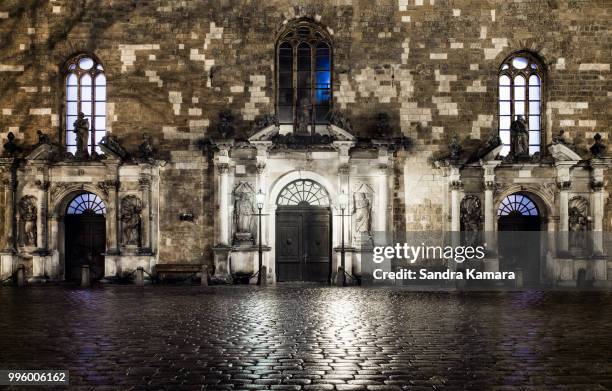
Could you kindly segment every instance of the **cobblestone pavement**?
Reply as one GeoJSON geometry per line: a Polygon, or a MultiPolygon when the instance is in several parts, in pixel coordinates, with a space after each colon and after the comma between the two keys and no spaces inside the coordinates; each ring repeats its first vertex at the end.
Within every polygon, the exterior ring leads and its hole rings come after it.
{"type": "Polygon", "coordinates": [[[468,390],[612,390],[612,292],[513,292],[499,293],[417,292],[385,288],[343,288],[303,286],[254,287],[134,286],[108,286],[88,289],[54,286],[0,289],[0,369],[69,369],[71,389],[272,390],[468,390]]]}

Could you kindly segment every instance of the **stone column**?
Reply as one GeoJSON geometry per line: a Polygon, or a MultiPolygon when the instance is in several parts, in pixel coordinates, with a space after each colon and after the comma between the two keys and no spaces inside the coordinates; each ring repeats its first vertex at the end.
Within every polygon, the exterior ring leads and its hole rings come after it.
{"type": "Polygon", "coordinates": [[[456,232],[460,232],[461,228],[460,213],[460,209],[461,201],[463,197],[463,184],[460,177],[460,173],[458,167],[451,167],[451,173],[449,177],[449,187],[451,191],[451,231],[456,232]]]}
{"type": "Polygon", "coordinates": [[[558,252],[564,255],[566,255],[568,251],[569,239],[569,191],[571,187],[571,181],[562,181],[558,182],[559,192],[559,226],[558,230],[559,234],[558,252]]]}
{"type": "Polygon", "coordinates": [[[378,177],[377,181],[378,203],[376,222],[375,226],[375,230],[379,232],[386,232],[387,230],[389,200],[388,191],[388,183],[389,177],[388,173],[390,160],[388,149],[385,147],[379,146],[378,155],[378,177]]]}
{"type": "Polygon", "coordinates": [[[143,208],[141,218],[142,223],[141,242],[141,251],[144,252],[150,253],[151,249],[151,216],[152,218],[151,210],[151,178],[149,174],[143,174],[139,179],[139,183],[141,192],[143,208]]]}
{"type": "Polygon", "coordinates": [[[107,234],[107,254],[111,254],[115,255],[119,253],[120,234],[118,225],[119,217],[119,200],[118,195],[120,186],[120,182],[117,180],[106,180],[104,184],[108,192],[107,219],[108,219],[107,226],[110,230],[107,234]]]}
{"type": "Polygon", "coordinates": [[[601,178],[597,177],[591,182],[592,194],[592,209],[593,223],[592,228],[593,244],[593,254],[596,256],[600,256],[604,255],[603,240],[603,231],[604,209],[604,194],[603,190],[604,186],[603,177],[603,171],[601,178]]]}
{"type": "Polygon", "coordinates": [[[502,162],[498,161],[490,161],[483,166],[484,170],[484,226],[486,249],[490,255],[495,255],[497,252],[497,235],[495,223],[497,217],[496,212],[496,206],[494,203],[494,196],[496,187],[495,176],[495,168],[502,162]]]}
{"type": "Polygon", "coordinates": [[[40,248],[41,252],[45,254],[48,252],[49,247],[48,210],[49,201],[49,197],[48,190],[49,192],[50,183],[47,179],[48,175],[45,172],[45,180],[41,181],[37,181],[36,184],[41,191],[40,210],[40,234],[41,232],[40,248]]]}
{"type": "Polygon", "coordinates": [[[229,234],[230,225],[229,206],[230,201],[229,196],[229,164],[219,164],[217,166],[219,177],[219,237],[218,244],[228,246],[230,245],[229,234]]]}

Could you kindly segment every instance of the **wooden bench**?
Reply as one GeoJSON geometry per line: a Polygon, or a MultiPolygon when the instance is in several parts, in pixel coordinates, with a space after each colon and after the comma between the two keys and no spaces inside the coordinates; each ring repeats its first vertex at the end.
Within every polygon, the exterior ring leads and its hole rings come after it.
{"type": "Polygon", "coordinates": [[[156,264],[156,273],[160,280],[164,280],[167,276],[180,275],[194,275],[202,272],[205,265],[197,264],[156,264]]]}

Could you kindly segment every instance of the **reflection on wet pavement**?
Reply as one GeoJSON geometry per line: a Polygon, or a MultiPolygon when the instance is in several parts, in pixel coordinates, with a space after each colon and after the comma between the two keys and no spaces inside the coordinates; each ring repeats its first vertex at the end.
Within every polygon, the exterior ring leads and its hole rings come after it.
{"type": "Polygon", "coordinates": [[[340,288],[299,285],[260,288],[254,287],[108,286],[86,290],[55,286],[0,289],[0,361],[2,369],[69,369],[71,387],[81,386],[86,389],[117,385],[122,389],[130,388],[235,390],[252,389],[304,390],[385,390],[518,389],[551,390],[565,389],[602,390],[612,388],[612,294],[604,292],[416,292],[390,288],[340,288]]]}

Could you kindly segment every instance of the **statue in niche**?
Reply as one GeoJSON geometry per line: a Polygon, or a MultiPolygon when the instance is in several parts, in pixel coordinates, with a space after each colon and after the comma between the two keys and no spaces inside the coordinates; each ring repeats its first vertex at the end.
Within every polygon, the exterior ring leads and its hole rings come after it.
{"type": "Polygon", "coordinates": [[[241,182],[234,191],[234,213],[235,233],[234,244],[254,244],[254,239],[252,230],[253,224],[253,217],[256,213],[253,203],[253,190],[249,184],[245,182],[241,182]]]}
{"type": "Polygon", "coordinates": [[[121,208],[122,236],[124,245],[140,245],[141,221],[142,204],[139,198],[133,195],[128,195],[123,198],[121,208]]]}
{"type": "Polygon", "coordinates": [[[18,210],[19,208],[21,243],[25,246],[37,246],[37,213],[36,198],[32,196],[25,196],[19,201],[18,210]]]}
{"type": "Polygon", "coordinates": [[[303,98],[300,103],[299,109],[297,115],[297,123],[296,134],[303,135],[310,135],[308,128],[311,123],[311,106],[310,102],[307,98],[303,98]]]}
{"type": "Polygon", "coordinates": [[[479,233],[481,229],[481,203],[479,198],[473,195],[469,195],[462,200],[460,208],[461,229],[465,234],[466,243],[469,245],[473,245],[477,244],[479,237],[479,233]]]}
{"type": "Polygon", "coordinates": [[[510,155],[516,158],[519,157],[529,157],[529,135],[527,122],[523,115],[519,115],[516,120],[511,123],[510,134],[511,132],[511,148],[510,155]]]}
{"type": "Polygon", "coordinates": [[[352,212],[354,224],[354,241],[356,245],[362,245],[371,243],[372,233],[371,227],[372,209],[372,204],[367,192],[355,192],[353,196],[353,210],[352,212]]]}
{"type": "Polygon", "coordinates": [[[569,243],[571,251],[581,251],[585,249],[586,243],[586,234],[588,222],[588,201],[583,197],[574,197],[569,202],[568,214],[569,230],[569,243]]]}
{"type": "Polygon", "coordinates": [[[74,122],[73,127],[74,127],[73,131],[76,135],[76,151],[75,156],[78,158],[87,158],[89,155],[88,151],[89,129],[90,128],[89,119],[85,117],[84,112],[79,112],[77,120],[74,122]]]}

